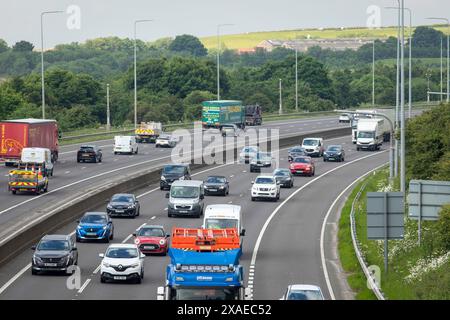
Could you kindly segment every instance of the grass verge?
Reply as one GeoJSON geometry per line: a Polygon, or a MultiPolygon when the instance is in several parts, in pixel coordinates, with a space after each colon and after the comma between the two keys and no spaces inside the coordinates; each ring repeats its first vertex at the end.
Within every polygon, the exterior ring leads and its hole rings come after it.
{"type": "Polygon", "coordinates": [[[338,248],[341,261],[344,270],[349,273],[348,280],[350,287],[356,292],[356,299],[375,299],[374,294],[366,287],[366,280],[353,249],[350,230],[350,217],[351,205],[363,183],[367,183],[358,201],[355,202],[355,219],[357,236],[368,265],[376,265],[380,267],[381,273],[381,287],[387,298],[392,300],[415,299],[450,299],[450,252],[443,250],[439,245],[435,226],[437,222],[422,222],[423,238],[421,247],[417,243],[417,222],[405,217],[405,225],[404,240],[389,240],[389,272],[385,274],[383,255],[383,241],[367,240],[367,227],[366,200],[367,192],[377,192],[398,191],[398,179],[391,184],[388,179],[389,173],[388,169],[384,168],[377,171],[362,181],[355,187],[347,200],[341,213],[338,236],[338,248]]]}

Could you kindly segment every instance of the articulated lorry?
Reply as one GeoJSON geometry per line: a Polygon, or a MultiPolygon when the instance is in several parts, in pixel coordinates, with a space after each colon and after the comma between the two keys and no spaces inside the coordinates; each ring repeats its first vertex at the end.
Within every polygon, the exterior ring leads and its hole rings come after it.
{"type": "Polygon", "coordinates": [[[235,124],[238,128],[244,128],[246,120],[245,108],[241,101],[227,100],[220,100],[218,101],[204,101],[202,104],[202,124],[204,129],[210,128],[214,128],[221,129],[223,125],[231,124],[235,124]]]}
{"type": "Polygon", "coordinates": [[[8,120],[0,122],[0,162],[4,162],[6,166],[16,165],[21,159],[22,149],[27,147],[48,148],[51,152],[51,161],[55,163],[58,158],[59,141],[58,143],[59,134],[57,122],[54,120],[28,119],[21,119],[17,120],[8,120]]]}
{"type": "Polygon", "coordinates": [[[158,122],[142,122],[139,126],[135,131],[136,141],[138,143],[145,143],[143,142],[151,143],[155,143],[157,139],[162,132],[162,124],[158,122]]]}
{"type": "Polygon", "coordinates": [[[174,228],[172,232],[171,246],[168,251],[171,261],[166,270],[166,285],[157,289],[157,300],[246,300],[251,298],[251,290],[244,287],[244,273],[243,266],[239,264],[241,254],[239,234],[236,228],[224,229],[196,229],[174,228]]]}

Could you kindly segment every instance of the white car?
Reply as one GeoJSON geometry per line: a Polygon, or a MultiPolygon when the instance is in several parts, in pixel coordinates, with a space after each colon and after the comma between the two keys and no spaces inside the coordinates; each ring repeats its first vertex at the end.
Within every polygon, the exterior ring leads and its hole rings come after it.
{"type": "Polygon", "coordinates": [[[311,285],[293,284],[295,285],[289,285],[284,295],[280,300],[325,300],[325,299],[319,286],[311,285]]]}
{"type": "Polygon", "coordinates": [[[345,113],[343,115],[342,113],[339,117],[339,123],[349,123],[351,120],[350,115],[345,113]]]}
{"type": "Polygon", "coordinates": [[[270,199],[274,201],[278,201],[280,197],[280,184],[274,176],[263,176],[261,175],[256,178],[254,182],[252,182],[251,195],[251,200],[254,201],[257,199],[270,199]]]}
{"type": "Polygon", "coordinates": [[[128,281],[133,280],[138,283],[140,283],[144,277],[144,261],[145,255],[141,253],[136,244],[114,244],[109,246],[105,254],[102,253],[98,255],[102,258],[100,274],[102,284],[109,280],[114,281],[128,281]]]}
{"type": "Polygon", "coordinates": [[[163,134],[156,139],[155,143],[155,147],[167,147],[171,148],[175,147],[176,143],[176,140],[171,137],[173,136],[169,135],[163,134]]]}
{"type": "Polygon", "coordinates": [[[114,139],[114,145],[113,150],[114,154],[123,154],[121,153],[134,154],[132,153],[138,154],[138,144],[137,144],[135,136],[115,136],[114,139]]]}
{"type": "Polygon", "coordinates": [[[249,147],[244,147],[241,151],[239,155],[239,162],[250,163],[251,161],[260,151],[259,147],[255,146],[247,146],[249,147]]]}

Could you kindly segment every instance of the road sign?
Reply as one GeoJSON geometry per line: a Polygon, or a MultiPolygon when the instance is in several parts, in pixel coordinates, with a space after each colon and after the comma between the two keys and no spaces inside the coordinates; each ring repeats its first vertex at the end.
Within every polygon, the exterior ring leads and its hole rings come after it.
{"type": "Polygon", "coordinates": [[[409,191],[407,199],[409,207],[409,218],[416,220],[438,220],[439,216],[439,212],[442,206],[447,203],[450,203],[450,181],[415,180],[410,180],[409,191]]]}
{"type": "Polygon", "coordinates": [[[369,240],[392,239],[403,239],[404,229],[404,208],[403,193],[399,192],[369,192],[367,195],[367,236],[369,240]]]}
{"type": "Polygon", "coordinates": [[[373,240],[384,240],[384,260],[385,272],[388,273],[388,240],[393,239],[403,239],[404,229],[404,209],[403,192],[367,192],[367,238],[373,240]]]}

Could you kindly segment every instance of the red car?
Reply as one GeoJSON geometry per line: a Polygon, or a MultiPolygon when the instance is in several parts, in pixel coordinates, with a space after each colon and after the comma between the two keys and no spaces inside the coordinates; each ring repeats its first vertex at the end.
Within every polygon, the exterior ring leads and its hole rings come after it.
{"type": "Polygon", "coordinates": [[[301,156],[293,159],[292,163],[290,165],[290,170],[292,174],[296,175],[300,174],[303,175],[314,176],[315,172],[315,167],[314,163],[311,158],[312,157],[306,156],[301,156]]]}
{"type": "Polygon", "coordinates": [[[144,225],[133,234],[134,238],[135,236],[134,242],[138,247],[142,253],[146,254],[159,254],[166,255],[168,251],[169,245],[168,237],[169,239],[170,235],[165,232],[163,226],[148,225],[144,225]]]}

